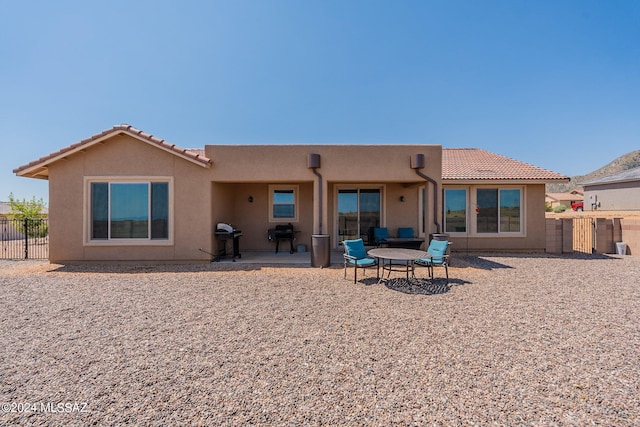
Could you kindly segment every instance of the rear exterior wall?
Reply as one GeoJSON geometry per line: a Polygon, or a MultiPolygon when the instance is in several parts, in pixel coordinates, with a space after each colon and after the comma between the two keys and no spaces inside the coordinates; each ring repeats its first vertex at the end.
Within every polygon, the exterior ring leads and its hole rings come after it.
{"type": "Polygon", "coordinates": [[[111,138],[103,144],[98,144],[83,152],[76,153],[51,165],[49,169],[50,213],[50,261],[55,262],[75,261],[146,260],[203,260],[208,258],[197,249],[210,246],[210,233],[201,231],[210,229],[211,219],[211,195],[207,185],[193,185],[207,180],[207,169],[133,138],[121,135],[111,138]],[[88,241],[89,226],[88,222],[89,208],[86,179],[96,177],[113,178],[168,177],[173,180],[173,210],[174,226],[172,243],[160,245],[107,245],[93,244],[88,241]]]}
{"type": "MultiPolygon", "coordinates": [[[[546,247],[545,200],[545,184],[529,184],[524,186],[524,211],[523,215],[524,233],[518,236],[497,236],[493,237],[489,235],[467,235],[456,234],[451,237],[452,245],[451,251],[488,251],[511,252],[544,252],[546,247]]],[[[473,209],[469,209],[469,221],[475,221],[475,214],[473,209]]],[[[455,188],[457,187],[448,185],[447,188],[455,188]]],[[[499,186],[504,189],[504,184],[499,186]]]]}

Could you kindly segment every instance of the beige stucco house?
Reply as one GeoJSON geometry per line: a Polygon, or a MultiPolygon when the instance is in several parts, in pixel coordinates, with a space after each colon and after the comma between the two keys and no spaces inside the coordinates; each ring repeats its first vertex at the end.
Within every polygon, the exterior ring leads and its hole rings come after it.
{"type": "Polygon", "coordinates": [[[584,182],[584,210],[636,211],[640,209],[640,167],[638,167],[615,174],[584,182]]]}
{"type": "Polygon", "coordinates": [[[296,241],[309,244],[313,235],[329,235],[332,249],[340,250],[340,242],[346,238],[363,237],[366,242],[372,227],[387,227],[391,235],[400,227],[413,227],[415,236],[427,239],[431,233],[449,233],[454,250],[544,251],[545,183],[569,181],[566,176],[479,149],[444,149],[438,145],[205,145],[203,149],[184,149],[127,125],[119,125],[15,169],[18,176],[49,180],[50,258],[52,262],[96,260],[121,260],[208,261],[211,257],[201,250],[216,253],[218,243],[214,235],[217,222],[229,223],[242,230],[241,247],[243,251],[272,251],[275,245],[267,239],[267,230],[279,224],[291,223],[296,231],[296,241]]]}
{"type": "Polygon", "coordinates": [[[558,192],[550,192],[546,193],[546,201],[551,208],[555,208],[559,206],[564,206],[570,209],[572,204],[578,202],[582,202],[584,198],[584,190],[581,188],[575,189],[568,192],[556,193],[558,192]]]}

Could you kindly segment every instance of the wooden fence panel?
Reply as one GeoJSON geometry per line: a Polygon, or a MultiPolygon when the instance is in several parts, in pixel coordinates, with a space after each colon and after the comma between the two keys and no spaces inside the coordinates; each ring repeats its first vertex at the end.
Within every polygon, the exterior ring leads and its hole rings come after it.
{"type": "Polygon", "coordinates": [[[584,217],[586,218],[573,218],[573,251],[588,254],[592,254],[594,249],[594,223],[592,218],[584,217]]]}

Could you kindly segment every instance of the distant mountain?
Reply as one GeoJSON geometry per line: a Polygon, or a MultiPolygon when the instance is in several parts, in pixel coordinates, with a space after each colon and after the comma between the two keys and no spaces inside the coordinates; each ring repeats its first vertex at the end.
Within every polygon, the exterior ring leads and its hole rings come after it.
{"type": "Polygon", "coordinates": [[[640,150],[637,150],[621,156],[604,166],[588,174],[571,177],[571,181],[568,183],[555,183],[546,185],[546,191],[552,193],[557,193],[568,192],[577,187],[581,187],[581,183],[602,177],[611,175],[635,168],[640,166],[640,150]]]}

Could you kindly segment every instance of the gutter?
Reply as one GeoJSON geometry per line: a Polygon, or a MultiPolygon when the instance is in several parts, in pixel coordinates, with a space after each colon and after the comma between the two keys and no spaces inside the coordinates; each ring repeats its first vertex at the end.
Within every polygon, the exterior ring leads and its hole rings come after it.
{"type": "Polygon", "coordinates": [[[313,170],[313,172],[318,178],[318,186],[319,194],[318,207],[319,213],[318,217],[319,225],[319,230],[318,234],[323,234],[323,223],[322,225],[323,206],[322,175],[316,170],[320,167],[321,163],[320,154],[308,154],[308,168],[313,170]]]}
{"type": "MultiPolygon", "coordinates": [[[[424,174],[419,170],[425,167],[425,159],[424,154],[416,154],[411,157],[410,167],[415,170],[416,174],[425,180],[429,182],[434,185],[433,204],[433,214],[434,222],[433,222],[436,227],[436,233],[440,233],[441,229],[441,225],[438,221],[437,211],[438,213],[438,196],[439,188],[437,181],[430,177],[424,174]]],[[[426,226],[425,228],[425,234],[426,232],[426,226]]]]}

